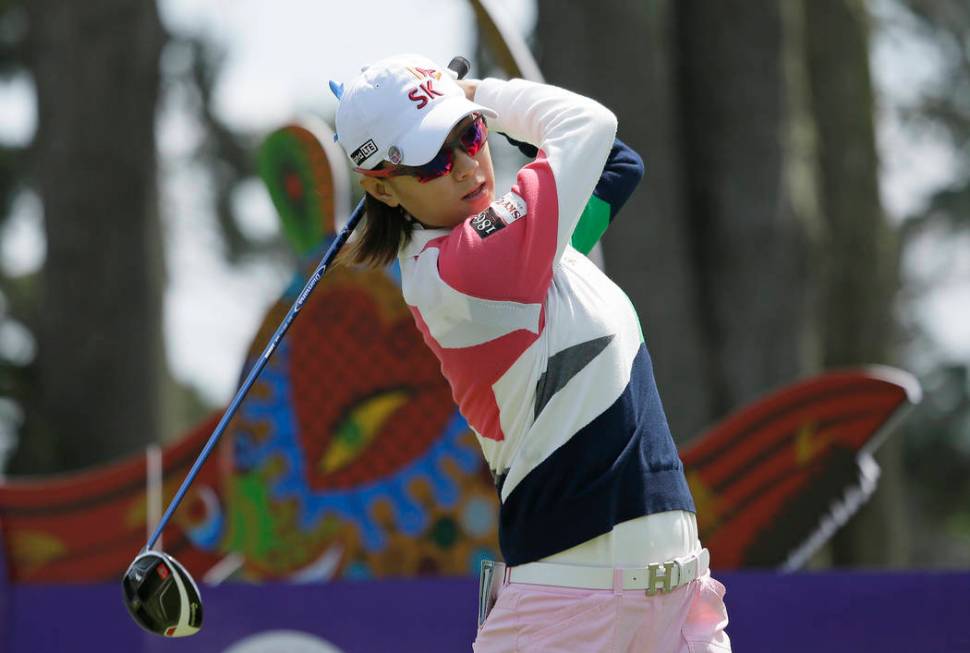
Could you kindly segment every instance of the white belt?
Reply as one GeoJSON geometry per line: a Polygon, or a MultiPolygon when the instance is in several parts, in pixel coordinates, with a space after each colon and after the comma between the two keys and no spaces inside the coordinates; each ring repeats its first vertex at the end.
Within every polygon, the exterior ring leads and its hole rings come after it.
{"type": "MultiPolygon", "coordinates": [[[[615,570],[622,574],[623,590],[645,590],[648,595],[669,592],[689,583],[707,572],[709,567],[709,552],[705,547],[697,553],[660,563],[655,563],[639,568],[624,568],[615,570]]],[[[614,582],[614,568],[582,566],[536,562],[509,568],[507,581],[514,583],[593,589],[612,589],[614,582]]]]}

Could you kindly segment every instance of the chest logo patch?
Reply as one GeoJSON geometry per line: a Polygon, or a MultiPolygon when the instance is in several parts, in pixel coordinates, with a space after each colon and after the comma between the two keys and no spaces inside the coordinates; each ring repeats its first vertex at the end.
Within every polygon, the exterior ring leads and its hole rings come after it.
{"type": "Polygon", "coordinates": [[[483,239],[493,234],[527,215],[527,207],[523,198],[513,192],[510,192],[492,203],[486,210],[471,219],[470,224],[477,234],[483,239]]]}

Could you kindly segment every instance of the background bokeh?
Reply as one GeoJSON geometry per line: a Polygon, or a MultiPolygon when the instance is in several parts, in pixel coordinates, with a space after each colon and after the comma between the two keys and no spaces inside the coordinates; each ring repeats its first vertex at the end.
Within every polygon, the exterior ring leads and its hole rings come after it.
{"type": "MultiPolygon", "coordinates": [[[[604,238],[605,266],[638,306],[672,425],[680,443],[770,388],[831,368],[868,363],[895,364],[919,375],[926,398],[879,454],[884,476],[874,499],[813,563],[889,567],[970,566],[970,8],[960,0],[650,1],[579,3],[497,1],[532,45],[547,80],[595,97],[618,113],[621,137],[644,156],[645,182],[604,238]]],[[[476,62],[473,74],[493,73],[493,62],[479,42],[471,7],[461,0],[342,2],[219,0],[3,0],[0,4],[0,466],[9,477],[60,472],[98,465],[179,435],[231,396],[242,360],[262,316],[287,284],[294,263],[265,190],[255,177],[254,151],[268,131],[305,114],[331,120],[335,103],[325,83],[350,78],[362,64],[399,51],[420,51],[443,63],[459,52],[476,62]]],[[[496,154],[510,175],[515,158],[496,154]]]]}

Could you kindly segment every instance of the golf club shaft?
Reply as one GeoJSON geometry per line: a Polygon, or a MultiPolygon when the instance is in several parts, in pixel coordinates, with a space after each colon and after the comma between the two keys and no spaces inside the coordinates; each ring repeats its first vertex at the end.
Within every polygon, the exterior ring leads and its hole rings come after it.
{"type": "MultiPolygon", "coordinates": [[[[214,448],[245,397],[282,339],[321,278],[364,214],[364,200],[361,200],[350,216],[350,219],[331,244],[317,268],[310,277],[296,301],[254,364],[214,430],[172,500],[145,546],[145,551],[151,549],[183,499],[190,486],[214,448]]],[[[456,57],[448,63],[448,67],[457,73],[459,79],[465,78],[469,68],[468,60],[463,57],[456,57]]]]}
{"type": "MultiPolygon", "coordinates": [[[[298,313],[363,215],[365,204],[363,198],[353,212],[348,222],[330,246],[294,304],[255,363],[224,414],[166,510],[145,546],[144,550],[149,550],[153,548],[162,531],[181,502],[188,489],[221,437],[224,431],[252,386],[292,323],[298,313]]],[[[454,57],[447,67],[456,72],[459,79],[464,78],[469,70],[469,61],[462,57],[454,57]]]]}
{"type": "Polygon", "coordinates": [[[227,409],[163,515],[145,546],[145,550],[152,549],[164,528],[179,505],[184,496],[250,389],[303,306],[335,257],[346,241],[364,213],[364,200],[361,200],[346,225],[336,237],[286,316],[255,363],[227,409]]]}

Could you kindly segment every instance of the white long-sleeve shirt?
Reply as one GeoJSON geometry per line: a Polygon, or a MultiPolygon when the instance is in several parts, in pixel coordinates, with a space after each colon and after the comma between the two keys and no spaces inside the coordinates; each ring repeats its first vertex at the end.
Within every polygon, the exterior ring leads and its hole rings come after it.
{"type": "Polygon", "coordinates": [[[498,486],[501,501],[500,542],[507,563],[520,564],[542,558],[609,531],[615,524],[649,513],[678,509],[695,510],[658,395],[636,312],[622,290],[568,243],[599,177],[615,137],[616,117],[594,101],[562,89],[521,80],[481,82],[474,100],[500,114],[491,127],[518,140],[539,145],[538,158],[518,171],[515,185],[485,210],[452,229],[416,230],[400,254],[403,295],[427,344],[438,357],[460,409],[477,435],[498,486]]]}

